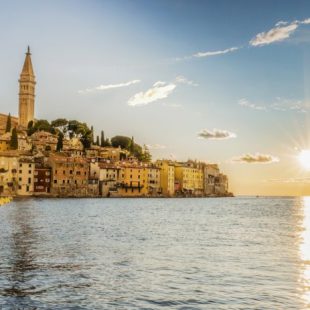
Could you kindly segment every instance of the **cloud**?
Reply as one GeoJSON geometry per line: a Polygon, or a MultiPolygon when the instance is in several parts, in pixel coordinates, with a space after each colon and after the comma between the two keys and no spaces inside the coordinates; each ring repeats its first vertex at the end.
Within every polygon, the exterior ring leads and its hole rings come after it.
{"type": "Polygon", "coordinates": [[[201,139],[216,140],[221,140],[225,139],[236,138],[236,134],[228,131],[226,130],[221,130],[217,129],[209,130],[205,129],[198,133],[198,137],[201,139]]]}
{"type": "Polygon", "coordinates": [[[243,98],[244,99],[240,99],[238,102],[239,105],[245,107],[257,110],[265,110],[265,111],[267,110],[265,106],[262,106],[254,104],[248,101],[247,99],[243,98]]]}
{"type": "Polygon", "coordinates": [[[133,106],[147,105],[148,104],[155,101],[166,98],[175,90],[176,86],[176,84],[172,83],[168,83],[160,81],[157,81],[153,86],[153,87],[149,89],[145,92],[140,92],[131,97],[128,101],[128,105],[133,106]]]}
{"type": "Polygon", "coordinates": [[[289,23],[286,21],[280,21],[275,24],[276,27],[286,25],[289,23]]]}
{"type": "Polygon", "coordinates": [[[238,47],[233,47],[223,50],[213,51],[199,52],[193,55],[193,57],[197,57],[199,58],[204,57],[208,57],[220,55],[229,53],[237,50],[241,48],[238,47]]]}
{"type": "Polygon", "coordinates": [[[296,20],[290,23],[286,21],[280,21],[275,24],[275,27],[266,32],[264,32],[258,33],[255,37],[250,40],[250,45],[255,46],[261,46],[270,44],[275,42],[279,42],[289,38],[297,29],[300,25],[310,24],[310,18],[306,18],[308,19],[300,20],[296,20]]]}
{"type": "Polygon", "coordinates": [[[310,103],[305,101],[293,99],[287,99],[279,97],[277,97],[275,101],[271,104],[270,108],[273,110],[285,112],[288,111],[292,111],[304,113],[308,112],[310,108],[310,103]]]}
{"type": "Polygon", "coordinates": [[[301,24],[310,24],[310,18],[308,18],[302,21],[301,20],[301,24]]]}
{"type": "Polygon", "coordinates": [[[198,86],[198,84],[190,80],[189,81],[186,77],[179,75],[181,76],[177,76],[175,81],[177,82],[175,83],[184,84],[185,84],[193,86],[198,86]]]}
{"type": "Polygon", "coordinates": [[[239,163],[258,164],[268,164],[278,162],[279,160],[278,158],[268,154],[263,154],[258,153],[254,154],[245,154],[238,157],[233,158],[232,161],[233,162],[239,163]]]}
{"type": "Polygon", "coordinates": [[[148,144],[146,145],[149,150],[155,150],[166,149],[166,146],[165,145],[157,144],[148,144]]]}
{"type": "Polygon", "coordinates": [[[273,28],[267,32],[262,32],[258,34],[250,41],[250,45],[254,46],[258,46],[267,45],[278,41],[282,41],[290,37],[291,34],[298,28],[298,24],[296,23],[290,23],[292,24],[281,26],[277,26],[273,28]]]}
{"type": "Polygon", "coordinates": [[[134,84],[140,83],[140,80],[133,80],[123,83],[116,84],[100,85],[96,87],[92,88],[88,88],[84,90],[79,90],[78,93],[83,94],[89,93],[97,91],[102,91],[117,88],[125,87],[130,86],[134,84]]]}

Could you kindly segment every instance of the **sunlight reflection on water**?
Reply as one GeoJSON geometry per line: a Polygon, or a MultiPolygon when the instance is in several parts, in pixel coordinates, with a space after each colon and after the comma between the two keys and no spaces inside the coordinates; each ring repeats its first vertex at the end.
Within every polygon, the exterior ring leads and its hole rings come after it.
{"type": "Polygon", "coordinates": [[[310,306],[310,196],[306,197],[303,197],[302,205],[303,211],[303,216],[302,227],[300,247],[300,255],[303,265],[303,272],[301,276],[302,278],[301,280],[303,284],[303,297],[305,302],[305,306],[308,307],[310,306]]]}

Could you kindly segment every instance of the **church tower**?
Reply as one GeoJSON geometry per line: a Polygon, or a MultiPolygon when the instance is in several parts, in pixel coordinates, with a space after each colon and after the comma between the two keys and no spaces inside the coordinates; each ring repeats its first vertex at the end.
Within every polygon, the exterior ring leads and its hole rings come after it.
{"type": "Polygon", "coordinates": [[[26,129],[28,125],[29,121],[34,120],[34,112],[35,90],[35,78],[32,65],[30,49],[28,45],[28,47],[23,67],[22,71],[20,75],[19,84],[19,126],[24,129],[26,129]]]}

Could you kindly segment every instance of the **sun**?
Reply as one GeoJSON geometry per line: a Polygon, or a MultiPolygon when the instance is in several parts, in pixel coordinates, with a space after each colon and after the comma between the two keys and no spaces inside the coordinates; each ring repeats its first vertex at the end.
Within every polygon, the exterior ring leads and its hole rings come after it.
{"type": "Polygon", "coordinates": [[[298,159],[301,165],[302,165],[304,169],[309,170],[310,170],[310,150],[303,150],[299,153],[298,158],[298,159]]]}

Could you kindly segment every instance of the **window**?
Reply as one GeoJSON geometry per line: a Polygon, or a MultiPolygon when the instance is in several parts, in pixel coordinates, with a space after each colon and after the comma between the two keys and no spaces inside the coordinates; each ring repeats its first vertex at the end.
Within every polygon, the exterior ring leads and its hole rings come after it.
{"type": "Polygon", "coordinates": [[[22,172],[22,170],[19,170],[20,175],[22,172]]]}
{"type": "Polygon", "coordinates": [[[70,174],[73,174],[73,170],[70,170],[70,174]]]}
{"type": "Polygon", "coordinates": [[[31,174],[33,172],[30,170],[29,169],[28,174],[31,174]]]}
{"type": "Polygon", "coordinates": [[[21,190],[22,188],[21,184],[20,186],[19,184],[18,189],[21,190]]]}
{"type": "Polygon", "coordinates": [[[29,168],[33,167],[32,166],[32,164],[29,164],[29,168]]]}
{"type": "Polygon", "coordinates": [[[23,178],[19,177],[19,181],[22,181],[22,179],[23,178]]]}
{"type": "Polygon", "coordinates": [[[54,180],[54,184],[57,184],[57,180],[54,180]]]}
{"type": "Polygon", "coordinates": [[[63,174],[65,174],[65,170],[63,170],[63,174]]]}
{"type": "Polygon", "coordinates": [[[28,184],[31,184],[31,178],[28,178],[28,184]]]}

